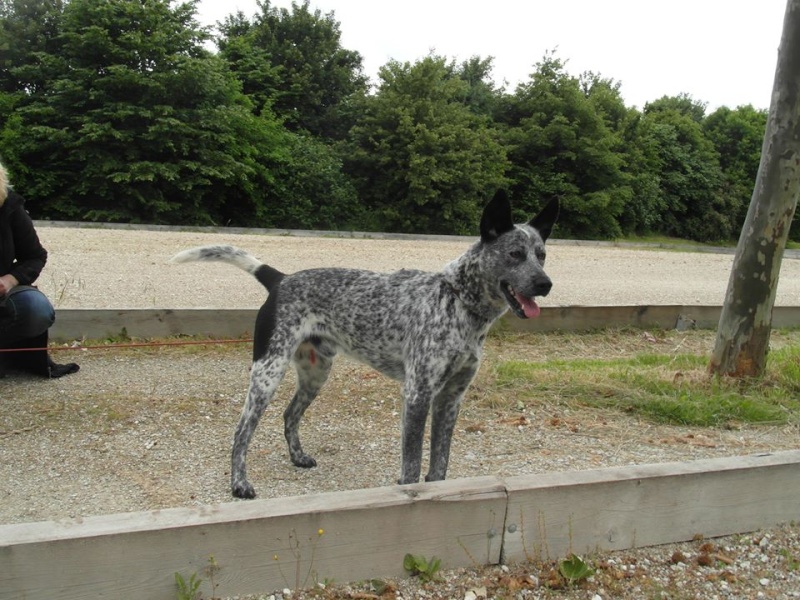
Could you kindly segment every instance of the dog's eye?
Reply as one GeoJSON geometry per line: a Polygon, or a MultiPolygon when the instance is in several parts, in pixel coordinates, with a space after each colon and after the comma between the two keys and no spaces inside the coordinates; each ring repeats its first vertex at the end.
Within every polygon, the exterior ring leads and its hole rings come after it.
{"type": "Polygon", "coordinates": [[[516,260],[523,260],[527,257],[525,251],[521,250],[514,250],[509,253],[510,257],[516,260]]]}
{"type": "Polygon", "coordinates": [[[546,252],[540,250],[536,252],[536,256],[537,258],[540,262],[544,262],[546,257],[546,252]]]}

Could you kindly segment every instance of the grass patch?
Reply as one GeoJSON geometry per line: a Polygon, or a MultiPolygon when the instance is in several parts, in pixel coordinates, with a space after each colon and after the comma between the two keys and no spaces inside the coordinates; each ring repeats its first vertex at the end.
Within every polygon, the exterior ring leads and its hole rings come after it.
{"type": "Polygon", "coordinates": [[[650,235],[631,235],[616,239],[617,242],[649,244],[663,245],[665,248],[674,247],[684,249],[691,246],[704,247],[722,247],[735,248],[738,240],[723,240],[712,242],[699,242],[687,239],[654,234],[650,235]]]}
{"type": "MultiPolygon", "coordinates": [[[[690,246],[709,247],[736,248],[738,241],[738,237],[728,240],[720,240],[712,242],[699,242],[687,239],[654,234],[646,235],[630,235],[615,239],[616,242],[631,243],[652,244],[661,245],[667,247],[680,247],[682,250],[690,246]]],[[[785,249],[796,250],[800,249],[800,241],[787,240],[785,249]]]]}
{"type": "Polygon", "coordinates": [[[540,361],[506,360],[496,364],[493,373],[498,392],[510,406],[525,405],[533,395],[540,398],[546,394],[554,401],[568,404],[618,410],[639,415],[659,423],[695,426],[718,426],[742,423],[784,423],[795,420],[800,411],[800,347],[786,346],[770,354],[767,374],[761,379],[744,381],[712,377],[706,373],[708,358],[704,354],[642,352],[629,356],[605,358],[569,358],[540,361]]]}
{"type": "MultiPolygon", "coordinates": [[[[585,332],[561,332],[529,334],[494,329],[487,339],[484,361],[470,394],[483,407],[514,413],[527,407],[536,408],[548,403],[575,408],[588,407],[634,414],[659,423],[695,426],[722,426],[740,423],[800,423],[800,329],[773,330],[767,375],[751,382],[712,378],[705,372],[714,339],[714,331],[643,330],[630,328],[585,332]]],[[[197,342],[193,345],[150,346],[90,351],[90,355],[111,353],[116,359],[142,361],[171,356],[176,360],[211,361],[207,369],[211,375],[207,389],[174,391],[182,385],[165,378],[152,383],[140,383],[134,396],[103,388],[86,395],[82,411],[67,410],[65,402],[50,400],[39,407],[38,421],[87,419],[101,426],[125,421],[143,405],[168,399],[161,411],[184,415],[203,408],[205,403],[218,401],[219,397],[243,396],[246,385],[243,377],[236,376],[236,386],[215,387],[221,361],[230,361],[234,368],[246,369],[251,357],[251,342],[219,345],[204,337],[133,340],[137,342],[197,342]]],[[[398,382],[376,377],[364,366],[367,379],[355,381],[340,361],[324,392],[328,398],[344,398],[353,393],[399,400],[398,382]]],[[[12,429],[29,425],[11,417],[17,413],[8,411],[7,428],[12,429]]],[[[87,341],[86,346],[110,344],[111,340],[87,341]]]]}

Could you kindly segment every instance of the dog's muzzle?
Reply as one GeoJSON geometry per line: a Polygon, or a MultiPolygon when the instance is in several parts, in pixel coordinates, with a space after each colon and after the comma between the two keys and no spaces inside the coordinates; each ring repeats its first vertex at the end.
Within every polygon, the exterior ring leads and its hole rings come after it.
{"type": "Polygon", "coordinates": [[[534,298],[538,296],[546,296],[552,288],[552,283],[548,278],[544,278],[534,284],[533,295],[529,296],[524,295],[516,290],[506,282],[502,282],[501,287],[510,308],[520,319],[535,318],[540,315],[540,308],[534,298]]]}

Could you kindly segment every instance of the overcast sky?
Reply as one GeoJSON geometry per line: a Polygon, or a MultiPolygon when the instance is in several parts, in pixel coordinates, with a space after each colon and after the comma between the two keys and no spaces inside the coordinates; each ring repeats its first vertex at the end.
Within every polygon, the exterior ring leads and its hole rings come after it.
{"type": "MultiPolygon", "coordinates": [[[[589,70],[622,83],[621,91],[627,105],[639,107],[664,95],[685,93],[708,104],[709,111],[723,105],[731,108],[749,103],[760,109],[769,107],[786,0],[673,0],[669,2],[644,0],[494,0],[483,2],[461,0],[311,0],[311,7],[334,13],[342,32],[342,46],[362,54],[366,73],[375,83],[378,68],[391,59],[413,62],[433,52],[462,61],[474,55],[494,58],[494,77],[498,84],[505,82],[509,91],[527,78],[547,51],[556,49],[556,56],[567,61],[567,71],[574,76],[589,70]]],[[[240,9],[248,18],[259,12],[256,0],[201,0],[198,6],[201,23],[211,25],[240,9]]],[[[291,7],[291,0],[272,0],[272,6],[291,7]]]]}

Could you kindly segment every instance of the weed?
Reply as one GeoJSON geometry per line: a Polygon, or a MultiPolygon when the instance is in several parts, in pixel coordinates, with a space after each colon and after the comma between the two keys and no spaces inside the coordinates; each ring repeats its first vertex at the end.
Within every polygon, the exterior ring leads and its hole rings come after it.
{"type": "Polygon", "coordinates": [[[108,336],[104,341],[109,344],[119,344],[128,343],[132,341],[131,337],[128,333],[126,327],[123,326],[119,333],[108,336]]]}
{"type": "Polygon", "coordinates": [[[797,571],[800,567],[800,559],[795,558],[792,554],[788,549],[784,548],[779,552],[784,559],[789,570],[792,571],[797,571]]]}
{"type": "Polygon", "coordinates": [[[199,588],[202,583],[202,579],[198,578],[197,573],[192,573],[188,581],[179,573],[174,573],[177,589],[177,600],[195,600],[200,597],[199,588]]]}
{"type": "MultiPolygon", "coordinates": [[[[302,589],[306,587],[311,576],[314,575],[315,579],[317,574],[313,571],[318,541],[322,538],[325,533],[324,529],[320,528],[316,531],[316,536],[309,536],[307,540],[310,544],[310,555],[308,559],[308,569],[303,577],[302,573],[303,557],[301,543],[294,528],[290,532],[287,546],[294,559],[295,572],[293,585],[295,590],[302,589]]],[[[272,559],[277,563],[278,569],[287,586],[291,586],[281,567],[279,554],[275,554],[272,559]]]]}
{"type": "Polygon", "coordinates": [[[595,573],[595,569],[590,566],[586,561],[579,556],[571,553],[567,558],[559,561],[559,572],[569,585],[571,586],[590,577],[595,573]]]}
{"type": "MultiPolygon", "coordinates": [[[[199,590],[204,580],[199,577],[197,573],[192,573],[188,581],[177,571],[174,575],[176,584],[178,589],[177,594],[178,600],[198,600],[203,597],[199,590]]],[[[214,579],[221,569],[213,555],[210,555],[206,566],[202,569],[202,573],[208,578],[211,589],[211,600],[217,597],[216,591],[219,584],[214,579]]]]}
{"type": "Polygon", "coordinates": [[[396,593],[396,587],[394,583],[381,579],[371,579],[369,582],[370,589],[376,593],[378,597],[388,596],[393,598],[396,593]]]}
{"type": "Polygon", "coordinates": [[[55,275],[51,274],[50,279],[50,283],[54,291],[53,294],[53,303],[56,307],[61,306],[70,294],[70,287],[80,291],[85,289],[85,283],[83,279],[74,275],[65,274],[63,280],[59,281],[56,279],[55,275]]]}
{"type": "Polygon", "coordinates": [[[413,576],[418,576],[424,582],[428,582],[436,580],[441,566],[441,560],[434,556],[429,560],[420,555],[413,555],[409,553],[405,555],[403,563],[404,569],[413,576]]]}
{"type": "Polygon", "coordinates": [[[215,577],[221,569],[215,559],[213,555],[210,555],[208,561],[206,565],[203,569],[203,573],[208,577],[211,586],[212,598],[216,598],[216,591],[219,584],[215,581],[215,577]]]}

